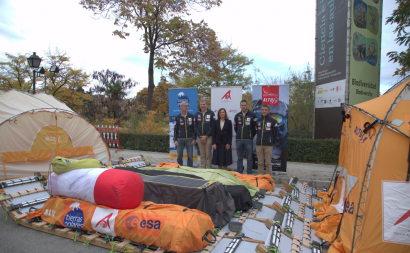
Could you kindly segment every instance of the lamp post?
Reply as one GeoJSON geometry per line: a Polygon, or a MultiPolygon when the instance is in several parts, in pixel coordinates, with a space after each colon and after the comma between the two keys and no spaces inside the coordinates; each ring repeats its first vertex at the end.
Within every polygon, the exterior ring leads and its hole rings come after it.
{"type": "MultiPolygon", "coordinates": [[[[33,68],[33,94],[35,94],[36,75],[36,69],[38,69],[42,60],[41,59],[41,58],[37,56],[35,52],[33,52],[33,54],[29,57],[27,58],[28,64],[30,68],[33,68]]],[[[42,72],[44,75],[45,71],[44,68],[42,68],[37,72],[40,73],[42,72]]]]}
{"type": "MultiPolygon", "coordinates": [[[[30,68],[33,68],[33,94],[35,94],[36,86],[36,75],[39,74],[45,74],[46,72],[44,68],[43,67],[39,68],[40,64],[42,60],[41,58],[37,56],[35,52],[33,52],[33,54],[29,57],[27,58],[28,64],[30,68]]],[[[52,65],[49,70],[50,73],[51,71],[54,75],[51,77],[62,77],[60,76],[55,76],[56,73],[59,73],[59,67],[54,65],[52,65]]],[[[46,84],[47,76],[44,76],[45,80],[45,86],[46,84]]]]}

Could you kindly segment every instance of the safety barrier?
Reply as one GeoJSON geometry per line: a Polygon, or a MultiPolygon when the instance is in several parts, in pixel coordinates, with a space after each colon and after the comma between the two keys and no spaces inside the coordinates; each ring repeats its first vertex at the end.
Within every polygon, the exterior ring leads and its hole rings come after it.
{"type": "Polygon", "coordinates": [[[96,127],[101,134],[101,135],[106,143],[109,147],[116,147],[118,148],[115,152],[122,150],[124,149],[120,149],[119,136],[119,125],[115,126],[116,125],[110,126],[112,125],[102,125],[101,128],[98,124],[96,127]]]}

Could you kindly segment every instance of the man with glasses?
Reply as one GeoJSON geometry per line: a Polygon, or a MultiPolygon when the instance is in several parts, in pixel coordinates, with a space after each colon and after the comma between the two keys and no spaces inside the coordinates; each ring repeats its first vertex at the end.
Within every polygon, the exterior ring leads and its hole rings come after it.
{"type": "Polygon", "coordinates": [[[177,161],[179,165],[183,166],[183,153],[185,147],[186,149],[188,158],[187,162],[187,166],[193,167],[193,146],[197,142],[195,141],[196,135],[195,137],[194,122],[194,115],[188,113],[188,103],[183,101],[180,105],[181,110],[180,114],[176,116],[175,120],[174,133],[174,143],[177,148],[177,154],[178,156],[177,161]]]}

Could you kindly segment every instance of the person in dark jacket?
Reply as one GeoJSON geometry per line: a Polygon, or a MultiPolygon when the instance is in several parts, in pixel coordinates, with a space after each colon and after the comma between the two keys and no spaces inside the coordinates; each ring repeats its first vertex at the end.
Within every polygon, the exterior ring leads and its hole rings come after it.
{"type": "Polygon", "coordinates": [[[188,103],[183,101],[180,105],[181,110],[181,114],[177,115],[175,119],[174,134],[174,142],[177,147],[177,154],[178,156],[177,161],[179,165],[183,166],[183,151],[186,146],[188,159],[187,162],[187,166],[193,167],[193,146],[197,142],[195,141],[194,120],[194,115],[188,113],[188,103]]]}
{"type": "Polygon", "coordinates": [[[266,166],[266,172],[268,175],[272,175],[272,169],[271,156],[275,137],[277,124],[276,120],[269,116],[269,111],[270,109],[268,105],[264,104],[261,107],[261,112],[262,116],[257,120],[256,125],[256,149],[258,160],[258,175],[263,174],[264,170],[264,161],[266,166]]]}
{"type": "Polygon", "coordinates": [[[252,174],[253,160],[252,155],[253,157],[253,139],[255,135],[255,125],[257,118],[252,112],[247,109],[247,101],[243,99],[240,103],[241,111],[235,115],[234,120],[234,129],[236,133],[236,144],[238,160],[237,165],[237,172],[243,174],[243,155],[245,150],[247,158],[247,174],[253,175],[252,174]]]}
{"type": "Polygon", "coordinates": [[[207,100],[200,100],[200,110],[195,115],[195,122],[194,126],[195,130],[195,133],[198,138],[198,146],[200,151],[201,159],[201,163],[200,168],[212,168],[212,158],[211,160],[212,154],[212,138],[214,119],[214,112],[208,109],[208,104],[207,100]]]}
{"type": "Polygon", "coordinates": [[[213,129],[212,139],[213,149],[213,153],[212,164],[217,165],[219,169],[223,169],[227,170],[227,166],[232,164],[232,151],[231,147],[232,141],[232,122],[228,119],[226,110],[223,108],[219,109],[217,119],[214,124],[213,129]]]}

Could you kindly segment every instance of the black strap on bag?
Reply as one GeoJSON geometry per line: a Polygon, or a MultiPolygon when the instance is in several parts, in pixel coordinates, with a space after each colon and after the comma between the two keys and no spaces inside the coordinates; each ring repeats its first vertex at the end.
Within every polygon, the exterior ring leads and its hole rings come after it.
{"type": "Polygon", "coordinates": [[[336,188],[337,184],[337,181],[339,177],[339,172],[337,172],[335,178],[333,188],[330,194],[328,194],[328,197],[332,198],[331,199],[330,203],[332,203],[333,199],[333,193],[336,188]]]}
{"type": "Polygon", "coordinates": [[[320,220],[317,221],[320,222],[326,219],[326,218],[332,216],[341,215],[343,214],[338,213],[340,214],[336,214],[328,215],[324,217],[320,220]]]}
{"type": "Polygon", "coordinates": [[[344,214],[344,210],[346,206],[347,198],[346,198],[344,202],[342,214],[340,222],[338,226],[338,227],[335,238],[332,242],[329,243],[332,243],[337,239],[340,232],[340,230],[344,214]]]}
{"type": "Polygon", "coordinates": [[[211,244],[214,244],[216,241],[216,236],[211,230],[207,230],[202,238],[202,240],[204,240],[211,244]],[[215,241],[209,240],[208,241],[207,237],[209,234],[212,235],[213,238],[215,238],[215,241]]]}
{"type": "Polygon", "coordinates": [[[366,134],[370,129],[374,129],[374,125],[379,122],[378,121],[376,118],[372,123],[367,122],[365,123],[364,124],[364,128],[363,132],[366,134]]]}

